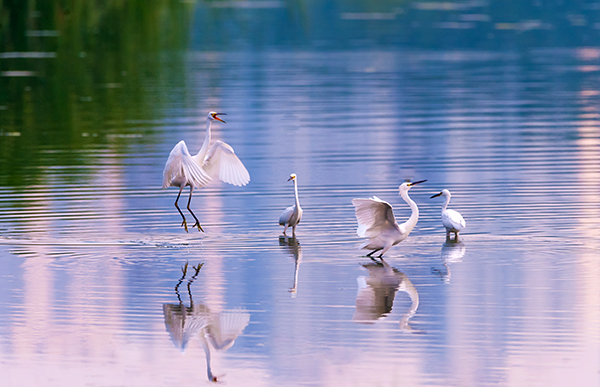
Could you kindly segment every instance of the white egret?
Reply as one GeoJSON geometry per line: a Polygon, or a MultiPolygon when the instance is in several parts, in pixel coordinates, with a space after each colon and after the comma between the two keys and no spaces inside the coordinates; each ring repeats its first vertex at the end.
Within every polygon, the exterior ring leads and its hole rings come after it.
{"type": "Polygon", "coordinates": [[[458,234],[462,229],[466,227],[466,223],[461,214],[457,211],[450,209],[446,209],[449,203],[451,198],[451,194],[449,190],[444,189],[439,193],[430,197],[433,198],[441,196],[445,196],[446,200],[442,207],[442,223],[446,229],[446,238],[450,240],[450,233],[453,232],[455,236],[454,240],[458,240],[458,234]]]}
{"type": "Polygon", "coordinates": [[[292,227],[293,231],[293,236],[295,236],[295,229],[297,225],[300,221],[302,217],[303,211],[300,205],[298,196],[297,179],[297,175],[293,172],[288,180],[288,181],[293,180],[294,184],[295,200],[295,204],[287,208],[281,213],[279,221],[279,225],[284,226],[283,235],[286,235],[286,231],[288,227],[292,227]]]}
{"type": "Polygon", "coordinates": [[[374,196],[368,199],[360,198],[352,200],[355,210],[357,220],[359,225],[357,231],[358,236],[371,238],[360,246],[361,249],[368,249],[372,250],[367,256],[371,257],[372,254],[381,250],[379,258],[393,246],[404,240],[414,228],[418,221],[419,211],[415,202],[408,196],[408,192],[412,186],[425,182],[425,180],[414,182],[406,182],[399,186],[399,193],[406,203],[408,203],[412,211],[410,218],[405,222],[399,225],[396,221],[390,204],[374,196]]]}
{"type": "Polygon", "coordinates": [[[203,231],[199,221],[190,208],[191,200],[194,188],[205,187],[213,178],[217,177],[224,182],[237,186],[246,185],[250,180],[249,174],[245,167],[236,155],[232,147],[228,144],[218,140],[211,145],[211,123],[215,120],[225,123],[218,115],[225,115],[225,113],[219,113],[210,111],[207,116],[207,126],[205,140],[200,150],[196,155],[192,156],[183,140],[176,144],[170,153],[163,172],[163,189],[172,186],[179,187],[179,193],[174,204],[183,219],[182,226],[188,231],[187,221],[178,205],[178,201],[183,190],[186,186],[190,186],[190,194],[187,205],[188,210],[197,222],[191,228],[197,227],[199,231],[203,231]]]}

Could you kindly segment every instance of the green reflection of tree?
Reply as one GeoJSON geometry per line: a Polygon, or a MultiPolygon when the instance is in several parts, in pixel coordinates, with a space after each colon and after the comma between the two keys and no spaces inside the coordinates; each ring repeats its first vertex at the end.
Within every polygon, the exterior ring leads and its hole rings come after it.
{"type": "Polygon", "coordinates": [[[107,148],[108,134],[128,134],[132,127],[126,123],[138,120],[152,120],[156,118],[155,104],[160,95],[146,95],[141,87],[150,79],[157,78],[164,71],[182,71],[179,52],[187,47],[193,4],[176,0],[112,0],[99,2],[83,0],[0,0],[0,133],[0,187],[33,184],[39,181],[45,166],[83,166],[94,161],[85,150],[107,148]],[[166,51],[173,59],[166,61],[160,59],[166,51]],[[163,69],[164,63],[169,63],[169,69],[163,69]]]}

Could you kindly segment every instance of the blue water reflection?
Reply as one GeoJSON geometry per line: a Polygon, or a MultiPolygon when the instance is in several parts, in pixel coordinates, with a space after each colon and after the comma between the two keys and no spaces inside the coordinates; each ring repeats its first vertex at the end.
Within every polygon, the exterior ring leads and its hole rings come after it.
{"type": "Polygon", "coordinates": [[[101,151],[81,151],[93,160],[87,169],[48,169],[44,185],[3,188],[2,225],[2,358],[8,383],[82,384],[89,381],[111,385],[135,375],[133,383],[146,384],[151,380],[207,380],[196,371],[207,361],[203,345],[189,346],[182,357],[165,328],[162,305],[174,303],[173,284],[185,262],[205,263],[194,285],[194,297],[213,310],[244,309],[253,317],[228,352],[211,354],[213,372],[232,385],[360,384],[527,385],[530,372],[545,371],[540,384],[586,376],[581,386],[595,380],[598,350],[596,281],[598,149],[594,74],[577,70],[599,59],[577,50],[555,50],[551,62],[541,50],[524,59],[515,53],[437,52],[412,51],[252,53],[250,62],[239,62],[240,53],[190,53],[180,88],[181,103],[157,104],[161,121],[137,122],[142,137],[125,137],[101,151]],[[376,195],[393,203],[398,218],[408,218],[408,209],[397,194],[397,187],[406,177],[429,179],[412,197],[420,205],[420,220],[410,237],[390,251],[389,264],[410,279],[420,298],[415,315],[408,319],[412,302],[398,295],[376,324],[356,324],[358,277],[365,275],[351,198],[376,195]],[[206,110],[218,107],[230,112],[227,127],[217,129],[214,135],[233,145],[250,172],[252,183],[246,188],[216,184],[200,191],[192,204],[207,233],[184,234],[172,205],[176,192],[159,190],[162,167],[173,142],[186,137],[198,149],[206,110]],[[303,177],[301,196],[305,214],[297,232],[298,249],[279,241],[278,215],[290,202],[289,186],[285,181],[291,169],[303,177]],[[445,232],[439,219],[439,205],[428,198],[445,186],[457,193],[453,202],[469,223],[459,246],[444,246],[445,232]],[[219,68],[216,87],[206,83],[206,67],[219,68]],[[422,335],[407,335],[398,327],[401,321],[422,335]],[[74,370],[57,375],[55,363],[74,370]]]}
{"type": "MultiPolygon", "coordinates": [[[[84,56],[61,45],[55,55],[2,54],[2,71],[46,71],[48,78],[3,75],[0,102],[0,368],[3,385],[77,386],[84,385],[205,385],[214,376],[232,386],[363,385],[516,386],[599,385],[600,367],[599,229],[600,225],[600,51],[595,44],[594,5],[561,4],[548,19],[535,4],[523,4],[514,17],[492,3],[386,2],[367,7],[361,3],[327,2],[302,7],[302,2],[260,1],[244,8],[245,2],[197,2],[191,12],[167,13],[173,21],[181,13],[193,18],[190,48],[157,46],[137,55],[137,38],[111,41],[109,53],[97,47],[84,56]],[[196,191],[192,205],[206,232],[185,233],[173,204],[177,191],[160,189],[164,164],[173,144],[183,138],[193,150],[202,146],[206,113],[211,110],[228,112],[227,124],[214,128],[213,136],[232,145],[250,173],[251,183],[243,188],[217,183],[196,191]],[[393,204],[396,218],[407,219],[410,211],[397,192],[404,179],[429,179],[410,194],[420,207],[419,223],[408,238],[387,252],[384,262],[374,263],[360,252],[352,198],[376,196],[393,204]],[[454,193],[452,204],[468,222],[458,242],[446,241],[438,204],[428,198],[445,187],[454,193]],[[292,170],[303,178],[299,197],[305,213],[294,238],[283,238],[277,220],[292,199],[287,178],[292,170]],[[214,329],[229,321],[236,338],[220,339],[214,329]],[[539,45],[549,31],[557,31],[553,44],[539,45]]],[[[55,52],[35,40],[31,52],[55,52]]],[[[79,48],[77,37],[69,36],[67,43],[79,48]]]]}

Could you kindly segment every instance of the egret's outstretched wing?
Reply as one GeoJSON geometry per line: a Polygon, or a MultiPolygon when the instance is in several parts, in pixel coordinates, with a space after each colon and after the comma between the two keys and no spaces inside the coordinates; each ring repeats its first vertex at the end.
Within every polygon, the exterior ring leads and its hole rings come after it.
{"type": "Polygon", "coordinates": [[[243,331],[248,324],[250,319],[250,314],[244,310],[235,310],[231,311],[223,311],[214,316],[211,323],[205,330],[205,336],[215,350],[225,350],[231,347],[236,339],[243,331]]]}
{"type": "Polygon", "coordinates": [[[185,352],[190,339],[200,332],[208,325],[207,314],[203,311],[207,308],[200,309],[194,306],[192,311],[180,304],[163,304],[163,312],[166,329],[169,333],[172,341],[175,346],[183,352],[185,352]]]}
{"type": "Polygon", "coordinates": [[[291,206],[287,208],[281,213],[279,221],[279,225],[284,225],[289,223],[294,213],[294,207],[296,206],[291,206]]]}
{"type": "Polygon", "coordinates": [[[447,228],[451,228],[455,230],[459,231],[466,227],[466,223],[461,214],[453,210],[449,209],[442,212],[442,221],[443,225],[447,228]]]}
{"type": "Polygon", "coordinates": [[[194,185],[194,187],[201,187],[206,185],[210,182],[211,178],[208,174],[204,172],[200,166],[196,163],[190,154],[184,141],[183,140],[176,144],[170,153],[163,172],[163,188],[169,187],[174,180],[181,180],[194,185]]]}
{"type": "Polygon", "coordinates": [[[356,305],[355,312],[352,319],[361,323],[371,324],[381,316],[376,313],[376,294],[373,288],[367,284],[366,277],[362,276],[357,277],[358,289],[356,299],[356,305]]]}
{"type": "Polygon", "coordinates": [[[229,145],[221,141],[215,141],[209,149],[203,165],[204,171],[212,178],[217,177],[224,182],[238,186],[246,185],[250,180],[249,173],[243,164],[236,155],[232,147],[229,145]]]}
{"type": "Polygon", "coordinates": [[[367,199],[360,198],[358,199],[353,199],[352,202],[355,208],[356,217],[359,225],[357,231],[358,236],[363,237],[375,237],[382,231],[391,228],[397,227],[397,224],[393,214],[392,206],[388,203],[374,196],[373,198],[367,199]]]}

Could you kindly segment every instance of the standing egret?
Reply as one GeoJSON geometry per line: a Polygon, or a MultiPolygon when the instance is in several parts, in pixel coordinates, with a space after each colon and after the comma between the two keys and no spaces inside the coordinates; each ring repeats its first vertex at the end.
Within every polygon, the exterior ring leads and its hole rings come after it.
{"type": "Polygon", "coordinates": [[[293,172],[288,180],[288,181],[293,180],[294,184],[295,198],[295,204],[287,208],[281,213],[279,221],[279,225],[284,226],[283,235],[286,235],[287,228],[291,226],[293,230],[293,236],[295,236],[295,229],[297,225],[300,221],[302,217],[303,211],[300,205],[298,196],[297,179],[297,175],[293,172]]]}
{"type": "Polygon", "coordinates": [[[461,214],[457,211],[450,209],[446,209],[449,203],[451,198],[451,194],[449,190],[444,189],[439,193],[430,197],[433,198],[441,196],[445,196],[446,200],[442,207],[442,222],[446,230],[446,238],[450,240],[450,233],[453,232],[455,236],[454,240],[458,240],[458,234],[462,229],[466,227],[466,223],[461,214]]]}
{"type": "Polygon", "coordinates": [[[188,210],[196,221],[192,228],[197,226],[199,231],[203,231],[199,221],[190,208],[191,200],[194,188],[205,187],[213,178],[217,177],[224,182],[237,186],[246,185],[250,180],[249,174],[245,167],[236,155],[232,147],[227,143],[217,140],[211,146],[211,123],[215,120],[225,123],[218,115],[225,115],[225,113],[219,113],[210,111],[207,116],[207,126],[205,140],[200,150],[195,156],[191,156],[184,141],[177,143],[170,153],[163,172],[163,189],[172,186],[179,187],[179,193],[174,204],[183,219],[182,226],[188,231],[186,219],[178,205],[178,201],[185,186],[190,186],[190,194],[187,205],[188,210]]]}
{"type": "Polygon", "coordinates": [[[383,254],[393,246],[406,239],[417,223],[419,214],[418,208],[415,202],[408,196],[408,192],[412,186],[425,182],[425,180],[414,182],[406,182],[399,186],[399,193],[406,203],[408,203],[412,211],[410,218],[405,222],[399,225],[396,221],[390,204],[376,197],[365,199],[363,198],[353,199],[352,202],[355,207],[356,217],[359,225],[357,231],[358,237],[366,237],[371,238],[360,246],[361,249],[368,249],[372,250],[367,256],[371,257],[372,253],[382,250],[378,258],[382,258],[383,254]]]}

